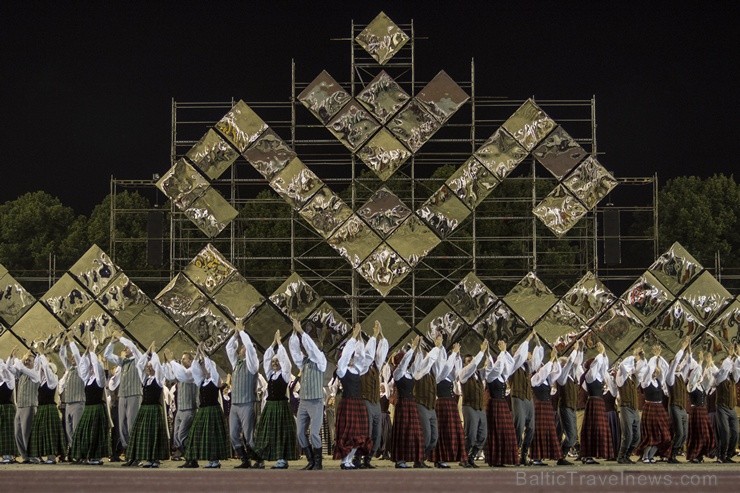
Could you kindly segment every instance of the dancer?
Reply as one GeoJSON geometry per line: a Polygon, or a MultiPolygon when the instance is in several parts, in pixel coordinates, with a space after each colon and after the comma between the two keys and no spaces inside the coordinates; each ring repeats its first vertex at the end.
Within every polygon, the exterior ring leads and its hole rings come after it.
{"type": "Polygon", "coordinates": [[[303,329],[298,321],[294,319],[292,333],[289,340],[289,348],[294,363],[301,373],[300,382],[300,401],[297,414],[297,438],[300,446],[307,458],[307,464],[303,470],[323,470],[323,459],[320,432],[323,415],[323,382],[327,364],[326,356],[303,329]],[[310,438],[306,436],[306,431],[310,431],[310,438]]]}
{"type": "Polygon", "coordinates": [[[381,421],[381,441],[375,456],[377,458],[390,460],[390,447],[392,432],[392,425],[390,411],[390,404],[391,382],[392,378],[390,374],[390,366],[387,362],[382,368],[381,374],[380,395],[381,421]]]}
{"type": "Polygon", "coordinates": [[[38,406],[32,422],[29,444],[29,455],[35,459],[39,459],[44,464],[55,464],[57,456],[64,456],[66,448],[65,438],[62,423],[62,419],[55,401],[56,390],[58,385],[58,378],[55,372],[55,366],[47,360],[45,345],[41,342],[38,347],[39,353],[36,358],[35,367],[39,374],[38,399],[38,406]]]}
{"type": "Polygon", "coordinates": [[[561,445],[562,458],[558,460],[557,465],[574,465],[567,458],[568,453],[578,440],[577,425],[577,416],[576,412],[578,404],[578,383],[583,372],[582,366],[584,342],[581,338],[574,346],[568,359],[561,358],[561,365],[568,367],[570,362],[569,371],[563,370],[557,381],[560,398],[558,402],[558,415],[563,438],[561,445]]]}
{"type": "Polygon", "coordinates": [[[130,431],[141,404],[142,396],[142,384],[135,363],[141,358],[142,353],[131,340],[123,336],[121,331],[114,331],[110,341],[104,351],[104,356],[111,364],[120,367],[120,372],[118,390],[118,426],[121,445],[125,450],[127,448],[130,431]],[[120,342],[124,347],[121,356],[117,356],[113,352],[115,342],[120,342]]]}
{"type": "Polygon", "coordinates": [[[668,371],[668,362],[661,356],[662,348],[659,344],[655,344],[652,349],[653,357],[647,362],[647,369],[640,383],[645,396],[641,421],[641,440],[636,449],[637,455],[642,454],[642,463],[655,463],[654,455],[658,454],[664,457],[668,457],[670,453],[671,439],[668,413],[663,405],[663,387],[665,383],[665,376],[668,371]]]}
{"type": "Polygon", "coordinates": [[[164,370],[166,379],[177,381],[176,394],[176,411],[173,428],[173,444],[175,451],[172,460],[182,460],[187,439],[194,415],[197,409],[198,388],[194,381],[191,369],[193,361],[193,355],[189,352],[184,352],[179,363],[175,361],[171,350],[166,349],[164,370]]]}
{"type": "Polygon", "coordinates": [[[699,362],[694,361],[690,355],[689,366],[689,377],[687,387],[691,404],[690,408],[686,456],[686,460],[692,463],[702,463],[704,456],[709,455],[716,446],[714,430],[707,411],[706,400],[707,389],[711,388],[713,384],[713,378],[711,368],[712,355],[708,352],[706,353],[698,352],[699,362]]]}
{"type": "Polygon", "coordinates": [[[11,369],[12,353],[6,364],[6,361],[0,359],[0,454],[2,457],[1,464],[9,464],[13,462],[18,449],[15,441],[14,424],[16,409],[13,398],[15,383],[14,369],[11,369]]]}
{"type": "MultiPolygon", "coordinates": [[[[535,411],[535,428],[531,451],[531,455],[534,465],[545,466],[544,459],[560,460],[562,456],[560,445],[555,426],[555,412],[551,400],[551,389],[559,377],[562,371],[570,371],[570,367],[566,365],[565,369],[561,368],[558,358],[557,352],[553,347],[551,351],[550,360],[535,371],[531,378],[531,384],[533,388],[535,411]]],[[[542,361],[544,349],[539,343],[533,352],[533,361],[542,361]]],[[[573,358],[568,360],[568,364],[572,365],[573,358]]]]}
{"type": "Polygon", "coordinates": [[[413,375],[415,381],[413,391],[417,406],[424,444],[424,453],[422,458],[414,463],[414,468],[429,468],[425,461],[430,455],[438,440],[438,425],[435,407],[437,396],[435,370],[434,365],[440,354],[443,340],[441,334],[435,338],[435,346],[425,356],[422,348],[417,348],[414,362],[413,375]]]}
{"type": "Polygon", "coordinates": [[[361,450],[363,457],[360,467],[371,469],[376,468],[371,463],[372,458],[377,454],[382,442],[383,420],[380,401],[381,397],[381,378],[380,371],[386,359],[389,347],[387,339],[383,336],[381,323],[376,320],[374,324],[373,333],[365,345],[363,367],[368,368],[361,376],[361,392],[367,409],[369,426],[369,434],[372,441],[372,450],[361,450]]]}
{"type": "MultiPolygon", "coordinates": [[[[485,454],[488,465],[492,467],[505,467],[506,464],[513,465],[517,464],[517,445],[516,432],[511,412],[506,401],[506,383],[514,366],[514,359],[507,351],[505,342],[501,340],[496,344],[499,351],[495,364],[489,352],[484,373],[490,396],[487,409],[487,425],[488,433],[485,448],[485,454]]],[[[517,356],[523,360],[526,356],[527,345],[521,345],[517,356]]]]}
{"type": "Polygon", "coordinates": [[[642,346],[638,346],[633,349],[633,354],[625,358],[620,364],[615,379],[620,399],[619,410],[621,442],[617,458],[618,464],[635,464],[631,457],[632,452],[640,441],[640,415],[638,409],[638,395],[637,386],[643,375],[647,370],[642,346]]]}
{"type": "Polygon", "coordinates": [[[665,377],[665,383],[668,389],[671,434],[673,438],[672,449],[668,463],[679,463],[677,457],[683,449],[688,433],[688,415],[686,410],[688,395],[687,387],[689,368],[688,362],[690,352],[686,350],[690,345],[690,336],[687,336],[679,350],[674,357],[665,377]]]}
{"type": "Polygon", "coordinates": [[[463,362],[464,367],[460,369],[457,376],[462,389],[462,409],[464,426],[465,444],[467,460],[460,463],[461,467],[476,468],[475,459],[479,452],[485,444],[487,433],[487,422],[483,404],[485,381],[482,370],[477,369],[488,349],[488,341],[484,340],[480,347],[480,351],[474,356],[466,354],[463,362]]]}
{"type": "Polygon", "coordinates": [[[534,335],[537,345],[540,345],[539,336],[533,330],[515,353],[512,373],[510,378],[511,394],[511,407],[516,431],[517,443],[520,453],[520,465],[528,465],[528,452],[534,435],[535,423],[534,405],[532,399],[531,377],[535,367],[536,369],[542,361],[534,361],[533,353],[529,352],[529,342],[534,335]]]}
{"type": "Polygon", "coordinates": [[[738,437],[738,418],[735,408],[737,404],[736,385],[740,379],[740,359],[737,354],[740,350],[736,342],[728,348],[728,355],[723,361],[720,367],[713,375],[716,392],[716,412],[718,449],[717,454],[717,462],[724,463],[734,463],[733,456],[735,455],[738,437]]]}
{"type": "Polygon", "coordinates": [[[15,426],[15,440],[20,457],[23,464],[29,464],[36,461],[30,460],[29,451],[31,428],[38,404],[38,390],[40,382],[40,376],[35,366],[35,357],[31,352],[27,352],[22,359],[15,358],[15,347],[11,353],[12,367],[16,380],[16,403],[15,426]]]}
{"type": "Polygon", "coordinates": [[[65,369],[64,375],[59,379],[58,388],[65,409],[64,416],[64,427],[67,437],[68,445],[71,446],[73,435],[84,410],[85,400],[85,383],[79,375],[77,368],[77,364],[65,341],[59,349],[59,356],[65,369]]]}
{"type": "Polygon", "coordinates": [[[580,440],[582,463],[587,464],[599,464],[594,458],[608,459],[614,455],[611,433],[607,420],[603,396],[608,366],[608,359],[605,348],[602,342],[597,342],[596,349],[598,354],[584,364],[584,373],[581,377],[581,384],[588,394],[580,440]]]}
{"type": "Polygon", "coordinates": [[[412,342],[409,350],[404,353],[400,352],[396,353],[392,359],[392,363],[395,367],[393,371],[393,377],[397,399],[394,409],[393,424],[391,438],[391,457],[395,464],[395,468],[404,469],[410,468],[406,461],[420,462],[424,455],[424,443],[416,400],[414,394],[415,379],[410,369],[412,359],[417,351],[421,337],[417,336],[412,342]]]}
{"type": "MultiPolygon", "coordinates": [[[[617,369],[612,367],[607,373],[605,377],[605,383],[603,396],[608,426],[609,426],[612,439],[612,452],[616,454],[619,450],[621,445],[621,433],[618,413],[617,412],[617,401],[619,397],[619,392],[615,377],[617,369]]],[[[614,456],[610,456],[606,461],[615,461],[618,459],[614,456]]]]}

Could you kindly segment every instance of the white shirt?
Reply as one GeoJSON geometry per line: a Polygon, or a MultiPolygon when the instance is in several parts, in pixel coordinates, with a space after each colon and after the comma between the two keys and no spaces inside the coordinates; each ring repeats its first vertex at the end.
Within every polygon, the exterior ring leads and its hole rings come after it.
{"type": "Polygon", "coordinates": [[[514,359],[507,351],[503,351],[498,354],[495,364],[491,356],[488,357],[484,371],[484,375],[486,382],[490,383],[497,379],[500,382],[505,383],[506,381],[513,372],[514,363],[514,359]]]}
{"type": "Polygon", "coordinates": [[[296,332],[293,332],[289,340],[289,347],[291,355],[295,364],[299,370],[302,370],[305,356],[301,348],[301,343],[304,350],[306,350],[309,360],[315,363],[320,371],[326,371],[327,363],[326,357],[307,333],[303,332],[300,341],[299,340],[296,332]]]}
{"type": "MultiPolygon", "coordinates": [[[[111,363],[116,366],[122,366],[124,359],[113,353],[114,342],[111,340],[104,350],[104,357],[111,363]]],[[[131,350],[133,359],[137,360],[141,357],[142,353],[141,352],[132,341],[123,336],[118,339],[125,347],[131,350]]]]}
{"type": "Polygon", "coordinates": [[[458,379],[461,384],[465,384],[468,380],[477,374],[478,370],[478,366],[483,359],[484,355],[485,355],[483,351],[479,351],[473,358],[471,362],[458,370],[457,375],[458,379]]]}
{"type": "Polygon", "coordinates": [[[204,386],[212,382],[216,387],[220,387],[220,378],[216,364],[208,357],[204,357],[202,368],[201,365],[196,359],[191,366],[191,371],[195,385],[204,386]]]}
{"type": "MultiPolygon", "coordinates": [[[[242,330],[238,332],[242,342],[246,349],[245,360],[245,364],[249,373],[255,375],[259,370],[259,363],[256,350],[248,334],[242,330]]],[[[237,334],[233,334],[227,343],[226,348],[227,355],[233,369],[235,369],[238,362],[237,346],[238,348],[237,334]]]]}
{"type": "Polygon", "coordinates": [[[271,364],[273,357],[275,356],[274,345],[272,345],[266,349],[263,358],[263,367],[266,378],[269,380],[275,379],[281,376],[286,383],[290,383],[291,379],[292,366],[284,346],[280,343],[277,350],[277,357],[281,367],[279,373],[274,371],[271,364]]]}

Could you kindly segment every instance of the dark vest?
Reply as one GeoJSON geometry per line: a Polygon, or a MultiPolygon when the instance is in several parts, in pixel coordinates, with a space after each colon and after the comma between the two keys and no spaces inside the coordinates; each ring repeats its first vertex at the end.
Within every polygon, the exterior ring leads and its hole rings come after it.
{"type": "Polygon", "coordinates": [[[463,406],[468,406],[475,410],[480,411],[482,410],[483,402],[483,390],[484,392],[483,382],[473,376],[462,385],[463,406]]]}
{"type": "Polygon", "coordinates": [[[620,407],[627,407],[637,411],[638,395],[635,375],[630,375],[625,381],[623,385],[619,387],[620,403],[620,407]]]}
{"type": "Polygon", "coordinates": [[[589,398],[603,398],[603,393],[604,383],[597,380],[595,380],[591,383],[587,383],[587,392],[589,398]]]}
{"type": "Polygon", "coordinates": [[[94,405],[103,404],[104,388],[97,385],[97,383],[93,383],[85,386],[85,405],[94,405]]]}
{"type": "Polygon", "coordinates": [[[51,389],[45,384],[41,384],[38,389],[38,405],[51,405],[55,404],[54,398],[56,391],[55,389],[51,389]]]}
{"type": "Polygon", "coordinates": [[[13,404],[12,396],[14,391],[8,387],[4,382],[0,386],[0,405],[13,404]]]}
{"type": "Polygon", "coordinates": [[[500,382],[497,378],[492,382],[488,383],[488,388],[491,399],[505,400],[506,396],[506,385],[504,382],[500,382]]]}
{"type": "Polygon", "coordinates": [[[209,383],[200,387],[199,397],[200,401],[200,407],[218,406],[219,389],[213,382],[209,382],[209,383]]]}
{"type": "Polygon", "coordinates": [[[162,392],[162,388],[154,379],[151,384],[143,386],[142,397],[141,405],[159,405],[162,392]]]}
{"type": "Polygon", "coordinates": [[[374,404],[378,403],[380,400],[380,376],[375,364],[373,363],[365,374],[361,375],[361,383],[362,391],[361,389],[362,398],[374,404]]]}
{"type": "Polygon", "coordinates": [[[697,387],[696,389],[689,394],[690,401],[692,406],[698,407],[705,406],[706,402],[706,393],[702,389],[697,387]]]}
{"type": "Polygon", "coordinates": [[[438,398],[454,398],[456,397],[454,393],[453,387],[453,383],[450,381],[445,379],[437,384],[436,391],[438,398]]]}
{"type": "Polygon", "coordinates": [[[728,376],[723,382],[718,385],[715,393],[717,394],[716,401],[717,406],[722,406],[733,410],[737,405],[736,387],[734,382],[731,377],[728,376]]]}
{"type": "Polygon", "coordinates": [[[399,399],[407,399],[414,400],[414,394],[415,380],[404,376],[396,381],[396,391],[399,399]]]}
{"type": "Polygon", "coordinates": [[[551,401],[551,389],[550,385],[546,383],[543,383],[533,388],[533,394],[536,399],[540,401],[551,401]]]}
{"type": "Polygon", "coordinates": [[[390,401],[387,397],[383,396],[380,399],[380,403],[381,413],[384,413],[389,414],[389,411],[390,401]]]}
{"type": "Polygon", "coordinates": [[[433,375],[429,373],[417,381],[414,387],[413,393],[417,403],[422,405],[428,409],[433,410],[435,409],[436,395],[436,381],[433,375]]]}
{"type": "Polygon", "coordinates": [[[272,378],[268,380],[267,389],[267,395],[266,400],[271,401],[288,401],[287,392],[288,384],[281,375],[276,378],[272,378]]]}
{"type": "Polygon", "coordinates": [[[676,375],[675,378],[674,385],[669,387],[669,405],[673,405],[685,410],[686,408],[687,396],[688,392],[687,390],[687,386],[682,376],[676,375]]]}
{"type": "Polygon", "coordinates": [[[343,392],[342,395],[343,398],[361,398],[361,386],[360,375],[347,371],[344,376],[340,378],[342,385],[343,392]]]}
{"type": "Polygon", "coordinates": [[[565,384],[559,386],[560,396],[559,403],[559,407],[567,408],[575,411],[577,409],[578,399],[578,387],[575,381],[571,378],[567,378],[565,384]]]}
{"type": "Polygon", "coordinates": [[[603,394],[603,397],[605,405],[605,411],[608,412],[615,412],[616,410],[616,397],[609,392],[603,394]]]}
{"type": "Polygon", "coordinates": [[[663,396],[663,392],[660,385],[656,385],[650,384],[649,386],[644,388],[644,394],[646,402],[662,402],[663,396]]]}
{"type": "Polygon", "coordinates": [[[521,367],[514,372],[510,379],[511,389],[511,397],[526,400],[532,400],[532,393],[531,378],[527,368],[528,368],[528,364],[525,362],[521,367]]]}

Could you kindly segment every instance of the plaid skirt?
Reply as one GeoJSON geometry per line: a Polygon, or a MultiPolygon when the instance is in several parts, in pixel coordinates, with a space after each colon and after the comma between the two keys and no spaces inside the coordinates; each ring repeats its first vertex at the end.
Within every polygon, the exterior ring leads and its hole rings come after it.
{"type": "Polygon", "coordinates": [[[170,442],[167,433],[162,406],[158,404],[146,404],[140,406],[131,431],[126,453],[126,460],[143,461],[168,460],[170,456],[169,449],[170,442]]]}
{"type": "Polygon", "coordinates": [[[101,403],[92,405],[86,403],[78,425],[75,429],[72,440],[71,453],[71,457],[76,460],[97,459],[111,456],[111,439],[110,426],[105,405],[101,403]]]}
{"type": "Polygon", "coordinates": [[[668,413],[662,403],[646,401],[643,407],[640,426],[641,439],[635,450],[635,455],[641,455],[644,450],[650,446],[657,446],[656,454],[665,457],[669,457],[671,452],[672,437],[670,432],[669,419],[668,413]]]}
{"type": "Polygon", "coordinates": [[[297,438],[296,423],[287,400],[267,400],[261,414],[254,437],[254,454],[262,460],[276,461],[280,459],[289,460],[297,460],[298,456],[296,442],[297,438]]]}
{"type": "Polygon", "coordinates": [[[605,405],[603,398],[596,396],[589,396],[586,404],[580,438],[580,456],[585,457],[608,459],[615,456],[613,446],[611,431],[606,414],[605,405]]]}
{"type": "Polygon", "coordinates": [[[709,419],[706,406],[692,406],[689,411],[688,428],[688,437],[686,447],[686,459],[690,461],[701,456],[708,456],[716,446],[716,441],[713,427],[709,419]]]}
{"type": "Polygon", "coordinates": [[[0,405],[0,455],[6,455],[15,456],[18,452],[15,439],[14,420],[15,414],[16,412],[15,405],[11,403],[12,404],[4,404],[0,405]]]}
{"type": "Polygon", "coordinates": [[[336,414],[336,426],[335,441],[333,455],[334,459],[342,459],[348,455],[353,448],[357,448],[361,450],[372,450],[372,439],[369,435],[369,420],[367,410],[364,399],[357,397],[343,397],[340,402],[336,414]]]}
{"type": "Polygon", "coordinates": [[[184,457],[188,460],[215,460],[228,459],[231,455],[231,451],[227,433],[223,411],[220,406],[205,406],[198,409],[193,420],[188,437],[184,457]]]}
{"type": "Polygon", "coordinates": [[[541,400],[534,398],[535,421],[533,441],[530,450],[530,457],[534,460],[552,459],[555,460],[562,458],[562,453],[558,436],[556,431],[555,418],[555,412],[550,400],[541,400]]]}
{"type": "Polygon", "coordinates": [[[485,447],[486,460],[489,466],[504,464],[508,464],[513,465],[517,464],[518,448],[512,414],[506,400],[502,399],[489,399],[487,409],[487,418],[488,432],[485,447]]]}
{"type": "Polygon", "coordinates": [[[458,462],[467,460],[467,452],[465,448],[465,439],[464,432],[457,404],[458,400],[456,397],[437,398],[435,409],[437,417],[438,435],[438,439],[436,447],[432,450],[430,459],[434,462],[458,462]]]}
{"type": "Polygon", "coordinates": [[[61,416],[55,404],[39,405],[33,419],[29,444],[29,456],[33,457],[56,456],[64,456],[66,449],[66,441],[65,432],[62,426],[61,416]]]}
{"type": "Polygon", "coordinates": [[[424,442],[416,403],[414,398],[399,398],[394,409],[394,416],[391,437],[391,452],[392,460],[396,462],[403,461],[422,461],[424,453],[424,442]]]}
{"type": "Polygon", "coordinates": [[[386,452],[390,453],[390,446],[392,430],[392,425],[390,417],[390,413],[381,412],[381,438],[380,443],[378,449],[376,453],[376,457],[382,457],[386,452]]]}

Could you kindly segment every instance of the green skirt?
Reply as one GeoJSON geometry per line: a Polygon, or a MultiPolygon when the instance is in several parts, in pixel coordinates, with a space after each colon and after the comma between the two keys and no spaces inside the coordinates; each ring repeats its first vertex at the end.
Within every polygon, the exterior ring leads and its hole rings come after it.
{"type": "Polygon", "coordinates": [[[110,426],[105,405],[101,404],[86,404],[81,417],[79,423],[74,432],[71,449],[71,457],[76,460],[97,459],[111,456],[111,445],[110,426]]]}
{"type": "Polygon", "coordinates": [[[287,400],[279,400],[273,401],[267,400],[262,410],[261,417],[256,430],[254,451],[257,456],[263,460],[275,461],[279,459],[292,460],[298,459],[296,443],[296,423],[287,400]]]}
{"type": "Polygon", "coordinates": [[[13,456],[17,455],[18,451],[15,439],[14,421],[16,411],[14,403],[0,405],[0,456],[4,456],[6,455],[13,456]]]}
{"type": "Polygon", "coordinates": [[[138,412],[131,431],[126,453],[126,460],[145,461],[166,460],[170,458],[168,436],[162,408],[159,404],[141,405],[138,412]]]}
{"type": "Polygon", "coordinates": [[[231,451],[225,424],[224,414],[220,406],[206,406],[198,409],[193,420],[188,437],[184,455],[187,460],[218,460],[231,458],[231,451]]]}
{"type": "Polygon", "coordinates": [[[55,404],[39,405],[33,419],[29,444],[29,457],[62,456],[65,454],[66,444],[65,433],[62,426],[61,416],[55,404]]]}

